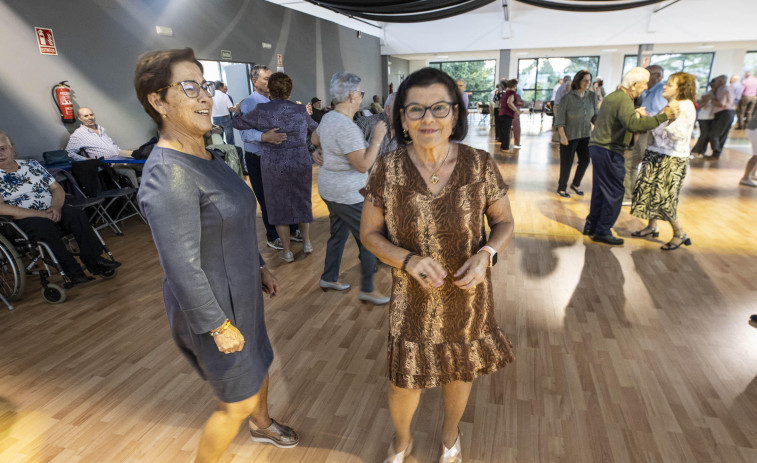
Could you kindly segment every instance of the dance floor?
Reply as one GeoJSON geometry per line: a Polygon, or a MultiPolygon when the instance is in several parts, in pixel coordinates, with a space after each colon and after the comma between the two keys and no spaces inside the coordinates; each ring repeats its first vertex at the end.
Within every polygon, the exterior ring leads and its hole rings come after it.
{"type": "MultiPolygon", "coordinates": [[[[673,233],[662,223],[660,239],[633,239],[629,234],[645,225],[624,208],[614,230],[627,241],[621,248],[595,244],[581,234],[591,189],[591,168],[583,184],[588,196],[562,199],[555,194],[559,164],[557,146],[550,143],[549,119],[523,116],[523,149],[504,154],[497,151],[488,126],[474,120],[467,143],[492,152],[508,184],[516,224],[514,239],[493,270],[497,320],[515,347],[516,361],[503,370],[476,381],[460,426],[464,461],[494,463],[757,462],[757,330],[746,324],[750,313],[757,313],[757,190],[737,185],[748,156],[742,149],[726,149],[720,161],[693,160],[679,204],[680,220],[694,244],[670,253],[658,249],[673,233]]],[[[102,234],[123,265],[116,278],[73,288],[66,303],[51,306],[42,300],[38,282],[32,277],[14,311],[0,310],[0,462],[191,462],[204,424],[216,404],[211,389],[195,374],[172,343],[162,303],[162,273],[147,225],[130,218],[123,235],[102,234]]],[[[281,295],[266,301],[266,321],[276,356],[271,371],[270,407],[273,418],[293,426],[302,436],[298,448],[285,450],[252,442],[243,428],[221,462],[381,462],[393,436],[386,400],[387,308],[358,303],[359,268],[355,241],[348,242],[342,263],[342,278],[354,286],[346,294],[318,290],[328,234],[328,214],[314,187],[313,255],[305,256],[297,243],[294,264],[285,264],[266,246],[259,247],[281,284],[281,295]]],[[[439,459],[442,410],[440,389],[425,390],[412,428],[415,444],[411,462],[434,462],[439,459]]],[[[380,265],[376,288],[388,294],[391,282],[389,268],[380,265]]],[[[732,132],[736,146],[743,133],[732,132]]]]}

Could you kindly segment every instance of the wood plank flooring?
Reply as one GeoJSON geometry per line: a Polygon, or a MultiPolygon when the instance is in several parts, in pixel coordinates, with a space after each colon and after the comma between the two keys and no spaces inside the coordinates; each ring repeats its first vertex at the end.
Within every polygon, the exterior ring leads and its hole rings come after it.
{"type": "MultiPolygon", "coordinates": [[[[579,233],[589,206],[589,197],[561,199],[554,194],[558,169],[557,147],[549,143],[548,123],[523,117],[524,147],[516,154],[494,154],[510,189],[517,235],[493,272],[498,322],[515,347],[516,363],[475,383],[461,426],[465,462],[740,463],[757,462],[757,330],[747,324],[748,315],[757,312],[757,190],[737,185],[748,155],[728,148],[720,161],[693,161],[680,203],[680,217],[694,245],[668,254],[658,249],[672,234],[663,223],[660,240],[629,239],[630,232],[644,226],[624,208],[615,231],[627,239],[625,247],[597,246],[579,233]]],[[[209,387],[194,373],[171,342],[162,304],[161,271],[147,226],[133,220],[126,224],[124,237],[103,234],[115,254],[124,264],[116,278],[70,290],[68,302],[57,306],[44,303],[34,279],[12,313],[0,307],[0,462],[192,462],[201,429],[216,403],[209,387]]],[[[358,304],[359,269],[355,242],[348,243],[342,264],[342,278],[354,286],[348,293],[322,292],[316,287],[322,268],[328,229],[327,210],[314,189],[314,253],[307,258],[296,244],[296,262],[285,265],[270,248],[260,247],[282,286],[281,296],[266,301],[267,326],[276,355],[271,372],[270,405],[274,418],[294,426],[303,438],[298,448],[287,450],[252,443],[242,430],[221,461],[225,462],[381,462],[393,433],[386,401],[387,308],[358,304]]],[[[440,454],[441,393],[435,389],[424,392],[412,429],[416,445],[411,462],[436,462],[440,454]]],[[[488,127],[472,126],[469,144],[494,150],[488,127]]],[[[379,268],[376,287],[387,293],[391,284],[388,268],[379,268]]],[[[591,169],[582,187],[591,191],[591,169]]]]}

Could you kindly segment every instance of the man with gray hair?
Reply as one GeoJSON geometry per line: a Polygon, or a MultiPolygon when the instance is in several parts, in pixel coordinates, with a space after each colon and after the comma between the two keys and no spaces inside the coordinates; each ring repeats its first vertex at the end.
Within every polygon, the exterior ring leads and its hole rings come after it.
{"type": "Polygon", "coordinates": [[[593,241],[614,245],[621,245],[624,241],[613,236],[611,230],[620,212],[624,193],[623,181],[625,172],[624,153],[634,132],[646,132],[677,116],[678,110],[677,102],[672,102],[655,116],[648,116],[642,111],[635,110],[633,102],[647,87],[650,77],[650,72],[640,66],[630,70],[624,77],[620,87],[605,98],[598,114],[589,144],[589,151],[593,167],[593,181],[590,211],[582,234],[591,236],[593,241]]]}
{"type": "Polygon", "coordinates": [[[372,139],[377,123],[381,122],[385,123],[388,129],[380,144],[378,154],[379,156],[397,149],[398,145],[392,125],[392,110],[395,97],[395,93],[391,93],[386,99],[383,110],[381,113],[357,119],[355,122],[362,131],[367,142],[372,139]]]}
{"type": "MultiPolygon", "coordinates": [[[[623,206],[631,205],[634,185],[638,174],[639,166],[649,143],[649,132],[644,132],[639,134],[634,145],[625,161],[624,195],[623,202],[623,206]]],[[[662,96],[664,84],[663,79],[663,69],[657,65],[651,65],[645,68],[651,74],[647,85],[647,89],[643,91],[640,98],[641,102],[640,105],[648,114],[655,115],[659,113],[667,104],[667,100],[662,96]]]]}

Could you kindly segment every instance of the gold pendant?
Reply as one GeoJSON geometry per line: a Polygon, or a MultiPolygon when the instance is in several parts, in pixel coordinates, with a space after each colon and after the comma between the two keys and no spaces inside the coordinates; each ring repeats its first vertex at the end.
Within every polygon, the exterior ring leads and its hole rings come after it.
{"type": "Polygon", "coordinates": [[[432,184],[437,184],[439,181],[439,177],[435,174],[433,174],[430,178],[430,180],[432,184]]]}

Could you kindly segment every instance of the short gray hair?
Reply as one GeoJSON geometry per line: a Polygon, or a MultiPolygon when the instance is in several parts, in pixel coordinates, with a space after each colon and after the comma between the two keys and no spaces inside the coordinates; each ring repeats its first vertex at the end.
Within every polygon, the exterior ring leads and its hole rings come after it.
{"type": "Polygon", "coordinates": [[[0,138],[4,138],[7,139],[7,140],[11,146],[15,146],[14,142],[13,141],[9,135],[5,132],[1,130],[0,131],[0,138]]]}
{"type": "Polygon", "coordinates": [[[253,66],[250,72],[250,76],[251,80],[255,81],[259,78],[261,71],[270,71],[269,67],[265,65],[256,65],[254,66],[253,66]]]}
{"type": "Polygon", "coordinates": [[[337,103],[341,103],[347,100],[351,91],[357,91],[357,88],[361,81],[361,78],[355,74],[344,71],[340,71],[333,75],[330,82],[330,93],[333,99],[337,103]]]}
{"type": "Polygon", "coordinates": [[[650,77],[650,72],[646,69],[642,67],[635,67],[630,70],[624,75],[620,86],[624,88],[629,89],[633,86],[634,83],[639,82],[649,81],[650,77]]]}

